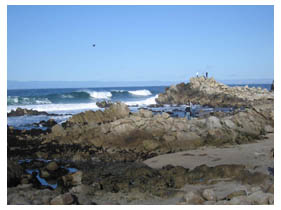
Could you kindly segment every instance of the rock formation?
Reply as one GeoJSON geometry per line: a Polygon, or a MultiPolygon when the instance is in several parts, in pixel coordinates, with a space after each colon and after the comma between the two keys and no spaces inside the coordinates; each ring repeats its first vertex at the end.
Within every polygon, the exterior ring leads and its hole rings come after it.
{"type": "Polygon", "coordinates": [[[30,109],[26,109],[18,108],[15,110],[13,110],[9,113],[6,115],[9,117],[21,116],[28,115],[40,115],[55,116],[62,116],[59,114],[51,114],[43,111],[39,111],[30,109]]]}
{"type": "Polygon", "coordinates": [[[107,108],[111,106],[112,104],[112,102],[110,101],[102,100],[104,101],[100,101],[96,102],[96,105],[100,108],[107,108]]]}
{"type": "Polygon", "coordinates": [[[205,105],[213,107],[248,107],[255,104],[260,103],[265,103],[269,100],[273,100],[273,93],[265,89],[257,88],[249,88],[248,86],[242,87],[243,86],[231,87],[218,82],[213,78],[197,77],[193,77],[195,78],[190,78],[190,82],[186,84],[185,83],[181,83],[175,86],[172,86],[166,89],[165,93],[161,93],[155,101],[159,104],[186,104],[190,102],[194,104],[199,104],[203,106],[205,105]]]}
{"type": "Polygon", "coordinates": [[[105,148],[115,152],[119,150],[130,149],[136,152],[146,151],[161,154],[195,148],[204,145],[214,145],[219,146],[225,144],[236,144],[247,143],[257,139],[267,132],[273,132],[273,104],[257,105],[253,108],[249,108],[230,116],[223,116],[221,117],[211,116],[204,119],[196,119],[188,120],[184,118],[172,118],[169,114],[165,113],[153,115],[152,111],[142,110],[136,113],[130,113],[126,105],[121,103],[117,103],[104,111],[89,111],[72,116],[65,124],[52,126],[52,132],[43,137],[45,143],[54,141],[60,144],[69,144],[92,145],[105,148]]]}

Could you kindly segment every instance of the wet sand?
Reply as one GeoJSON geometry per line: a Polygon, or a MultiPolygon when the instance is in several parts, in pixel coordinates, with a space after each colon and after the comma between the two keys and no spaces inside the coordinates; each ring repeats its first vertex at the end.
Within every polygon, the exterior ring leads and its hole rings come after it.
{"type": "Polygon", "coordinates": [[[274,134],[272,133],[266,135],[265,138],[254,143],[239,145],[233,145],[226,147],[221,148],[213,147],[204,147],[197,149],[180,152],[169,154],[160,155],[144,161],[144,163],[153,168],[161,168],[166,165],[170,164],[176,166],[182,166],[186,168],[192,169],[200,165],[205,164],[208,166],[213,166],[225,164],[240,164],[245,165],[247,169],[251,171],[255,171],[263,173],[268,174],[268,167],[274,167],[274,163],[271,150],[274,148],[274,134]]]}

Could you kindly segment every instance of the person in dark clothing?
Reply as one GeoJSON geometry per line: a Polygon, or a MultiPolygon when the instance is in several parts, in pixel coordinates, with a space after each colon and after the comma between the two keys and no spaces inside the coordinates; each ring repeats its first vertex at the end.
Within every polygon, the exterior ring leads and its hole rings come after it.
{"type": "Polygon", "coordinates": [[[187,106],[185,109],[187,119],[190,120],[191,118],[192,113],[191,109],[191,105],[190,104],[188,105],[187,106]]]}
{"type": "Polygon", "coordinates": [[[271,86],[271,90],[269,91],[274,91],[274,79],[271,86]]]}
{"type": "Polygon", "coordinates": [[[206,72],[206,78],[208,78],[208,72],[206,72]]]}

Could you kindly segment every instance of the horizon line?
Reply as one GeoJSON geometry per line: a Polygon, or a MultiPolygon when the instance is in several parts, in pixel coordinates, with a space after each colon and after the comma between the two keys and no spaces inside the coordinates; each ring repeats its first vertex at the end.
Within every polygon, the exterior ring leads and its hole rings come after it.
{"type": "MultiPolygon", "coordinates": [[[[131,80],[127,81],[123,80],[117,81],[112,81],[106,80],[108,81],[100,80],[65,80],[53,80],[55,81],[49,80],[29,80],[25,81],[17,80],[8,80],[6,81],[15,82],[176,82],[187,81],[185,80],[150,80],[131,80]]],[[[236,81],[257,80],[274,80],[274,78],[263,78],[257,79],[251,78],[248,78],[244,79],[215,79],[218,81],[228,81],[228,80],[236,81]]],[[[213,77],[208,77],[211,78],[213,77]]],[[[191,76],[190,78],[192,78],[191,76]]]]}

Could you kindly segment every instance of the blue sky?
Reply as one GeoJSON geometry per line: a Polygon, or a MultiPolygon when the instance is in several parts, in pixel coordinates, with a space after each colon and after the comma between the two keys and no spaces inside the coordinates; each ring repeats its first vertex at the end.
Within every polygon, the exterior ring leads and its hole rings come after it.
{"type": "Polygon", "coordinates": [[[183,81],[194,75],[208,71],[210,76],[220,79],[273,79],[274,74],[273,55],[274,43],[273,6],[8,6],[8,80],[29,81],[148,81],[156,80],[163,81],[183,81]],[[94,42],[97,47],[91,47],[94,42]]]}

